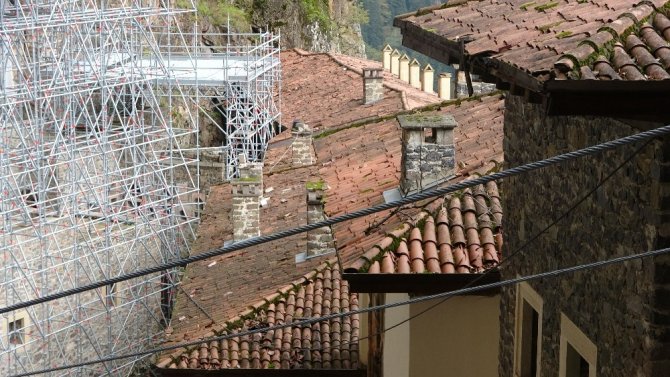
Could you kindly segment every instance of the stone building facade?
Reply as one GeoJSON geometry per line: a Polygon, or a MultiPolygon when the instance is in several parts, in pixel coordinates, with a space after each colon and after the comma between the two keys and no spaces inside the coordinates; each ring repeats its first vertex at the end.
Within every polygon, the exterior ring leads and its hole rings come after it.
{"type": "MultiPolygon", "coordinates": [[[[583,376],[666,376],[670,360],[670,300],[666,284],[670,283],[670,257],[664,256],[653,259],[637,260],[604,268],[530,282],[524,287],[507,287],[502,290],[501,314],[500,377],[519,375],[568,376],[573,372],[583,376]],[[565,330],[577,328],[589,346],[576,351],[582,356],[581,369],[570,370],[570,355],[566,355],[572,342],[565,330]],[[526,337],[522,309],[523,289],[534,292],[530,301],[536,314],[532,337],[526,337]],[[537,344],[537,356],[524,359],[523,352],[532,353],[537,344]],[[592,361],[586,354],[594,352],[592,361]],[[531,346],[521,344],[532,341],[531,346]]],[[[632,254],[668,246],[670,233],[667,211],[670,201],[670,141],[666,138],[626,146],[598,155],[575,160],[514,177],[506,181],[503,202],[506,219],[504,226],[507,263],[502,270],[503,280],[632,254]],[[612,176],[566,216],[517,255],[516,250],[560,216],[615,170],[612,176]]],[[[530,104],[518,96],[508,96],[506,102],[505,131],[505,165],[512,167],[640,132],[645,125],[601,117],[575,116],[547,116],[542,105],[530,104]]]]}

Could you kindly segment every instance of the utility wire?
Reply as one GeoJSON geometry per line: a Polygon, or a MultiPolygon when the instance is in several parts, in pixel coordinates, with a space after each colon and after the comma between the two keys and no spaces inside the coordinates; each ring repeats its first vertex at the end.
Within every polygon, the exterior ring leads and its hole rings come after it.
{"type": "Polygon", "coordinates": [[[301,226],[267,235],[236,242],[230,245],[209,250],[187,258],[140,270],[67,290],[5,307],[0,309],[0,314],[6,313],[80,293],[162,271],[168,269],[185,266],[191,263],[250,247],[339,223],[415,202],[443,195],[492,181],[506,178],[582,157],[592,155],[633,143],[664,135],[670,133],[670,124],[661,127],[596,145],[526,164],[500,172],[465,181],[443,188],[438,188],[417,193],[396,201],[367,208],[331,218],[315,223],[301,226]]]}
{"type": "Polygon", "coordinates": [[[11,377],[22,377],[81,367],[134,357],[144,356],[200,344],[215,341],[225,340],[240,337],[291,327],[302,327],[329,320],[360,314],[383,310],[436,299],[463,295],[510,286],[525,282],[548,278],[552,278],[567,274],[604,267],[633,260],[652,257],[670,253],[670,248],[664,248],[616,258],[554,270],[512,279],[441,293],[418,297],[398,302],[338,313],[334,313],[316,318],[307,319],[294,322],[253,329],[231,334],[201,339],[194,341],[127,354],[102,358],[90,361],[50,368],[7,376],[11,377]]]}
{"type": "MultiPolygon", "coordinates": [[[[521,246],[504,258],[496,267],[500,268],[504,265],[508,264],[517,256],[522,256],[525,249],[535,241],[543,234],[553,227],[565,218],[584,202],[604,184],[626,165],[647,146],[650,144],[653,139],[649,139],[641,146],[637,149],[626,159],[601,180],[591,189],[559,216],[544,228],[525,241],[521,246]]],[[[446,302],[451,297],[447,297],[433,304],[419,312],[391,326],[376,334],[371,334],[365,337],[358,339],[360,340],[369,338],[389,331],[420,316],[446,302]]],[[[499,270],[497,269],[490,269],[482,273],[476,278],[466,284],[463,288],[467,288],[476,284],[493,271],[499,270]]]]}
{"type": "MultiPolygon", "coordinates": [[[[477,277],[466,284],[463,288],[467,288],[475,285],[489,274],[501,267],[507,264],[516,256],[522,256],[525,249],[543,234],[569,215],[574,210],[626,165],[653,140],[650,139],[635,151],[625,160],[603,178],[591,189],[559,216],[544,228],[524,242],[521,246],[507,256],[494,268],[485,271],[477,275],[477,277]]],[[[446,302],[453,296],[442,299],[419,312],[378,332],[369,334],[363,337],[358,338],[356,342],[374,337],[383,334],[396,328],[420,316],[446,302]]],[[[317,351],[334,348],[334,345],[329,347],[309,348],[309,350],[317,351]]],[[[353,341],[350,342],[342,342],[342,345],[354,343],[353,341]]]]}

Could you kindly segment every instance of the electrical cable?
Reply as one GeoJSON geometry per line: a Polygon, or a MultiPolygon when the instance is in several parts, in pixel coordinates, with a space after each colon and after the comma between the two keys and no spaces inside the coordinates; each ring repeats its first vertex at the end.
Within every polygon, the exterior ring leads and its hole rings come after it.
{"type": "Polygon", "coordinates": [[[399,200],[366,208],[331,218],[318,222],[289,229],[268,235],[256,237],[236,242],[230,245],[208,250],[197,255],[156,266],[139,270],[126,274],[30,300],[0,308],[0,314],[6,313],[80,293],[150,274],[157,273],[167,269],[186,266],[191,263],[250,247],[339,223],[415,202],[443,195],[492,181],[506,178],[582,157],[592,155],[633,143],[664,135],[670,133],[670,124],[661,127],[599,144],[526,164],[495,173],[451,185],[447,187],[433,189],[413,194],[399,200]]]}
{"type": "MultiPolygon", "coordinates": [[[[610,179],[647,146],[650,144],[653,139],[649,139],[641,146],[637,149],[626,159],[601,180],[591,189],[559,216],[548,225],[524,242],[521,246],[504,258],[501,263],[495,266],[499,268],[509,263],[517,256],[522,256],[525,249],[542,235],[566,217],[594,193],[606,182],[610,179]]],[[[385,329],[380,333],[384,333],[416,318],[433,309],[447,301],[450,297],[442,299],[438,302],[433,304],[419,312],[385,329]]],[[[464,288],[472,286],[486,277],[490,273],[498,269],[490,269],[480,274],[477,278],[465,284],[464,288]]],[[[381,334],[377,333],[358,339],[360,340],[381,334]]]]}
{"type": "Polygon", "coordinates": [[[670,253],[670,248],[665,248],[624,256],[550,271],[482,285],[413,298],[399,302],[363,308],[346,312],[334,313],[316,318],[312,318],[293,322],[249,330],[232,334],[212,337],[133,353],[109,357],[78,363],[12,375],[7,377],[22,377],[82,367],[91,365],[134,357],[144,356],[214,341],[224,340],[291,327],[302,327],[320,322],[353,315],[383,310],[436,299],[463,295],[510,286],[525,282],[548,278],[552,278],[563,275],[582,271],[600,268],[637,259],[642,259],[670,253]]]}

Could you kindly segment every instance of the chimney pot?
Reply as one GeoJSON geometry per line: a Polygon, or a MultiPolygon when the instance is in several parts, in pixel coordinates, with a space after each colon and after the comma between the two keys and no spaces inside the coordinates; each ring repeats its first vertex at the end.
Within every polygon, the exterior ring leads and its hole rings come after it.
{"type": "Polygon", "coordinates": [[[410,62],[409,67],[409,82],[411,86],[417,89],[421,89],[421,83],[420,74],[421,76],[420,63],[416,60],[418,59],[414,59],[410,62]]]}
{"type": "Polygon", "coordinates": [[[391,63],[391,73],[396,76],[399,76],[399,60],[401,53],[396,49],[391,53],[390,57],[391,63]]]}
{"type": "Polygon", "coordinates": [[[414,114],[412,115],[402,115],[397,118],[402,130],[401,177],[400,188],[404,195],[425,189],[443,182],[452,177],[455,171],[455,153],[453,137],[453,129],[458,125],[452,115],[440,115],[414,114]]]}
{"type": "Polygon", "coordinates": [[[378,68],[363,68],[364,90],[364,104],[370,104],[376,102],[382,99],[384,95],[382,69],[378,68]]]}
{"type": "Polygon", "coordinates": [[[438,82],[438,95],[440,99],[446,100],[450,100],[453,98],[452,93],[452,75],[449,73],[443,73],[439,75],[438,82]]]}
{"type": "Polygon", "coordinates": [[[410,60],[407,54],[403,54],[399,59],[399,78],[403,81],[409,83],[409,64],[410,60]]]}
{"type": "Polygon", "coordinates": [[[384,47],[383,52],[383,69],[387,71],[391,71],[391,54],[393,50],[393,48],[388,44],[384,47]]]}
{"type": "Polygon", "coordinates": [[[434,71],[433,67],[429,64],[427,64],[424,68],[422,72],[422,87],[423,91],[432,94],[434,93],[433,86],[434,88],[434,71]]]}

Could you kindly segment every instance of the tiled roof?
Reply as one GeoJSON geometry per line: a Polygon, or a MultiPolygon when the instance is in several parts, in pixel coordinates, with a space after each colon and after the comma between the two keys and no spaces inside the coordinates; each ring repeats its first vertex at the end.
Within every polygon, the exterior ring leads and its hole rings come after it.
{"type": "MultiPolygon", "coordinates": [[[[306,183],[322,180],[327,184],[325,211],[331,217],[384,202],[382,192],[398,186],[400,176],[401,134],[394,117],[385,115],[379,120],[370,120],[343,127],[331,119],[331,130],[316,138],[313,143],[317,161],[313,166],[291,167],[290,139],[272,142],[266,157],[263,180],[269,205],[261,209],[261,234],[267,234],[306,223],[306,183]]],[[[224,331],[228,322],[250,307],[258,307],[272,300],[277,291],[301,279],[333,255],[327,255],[296,264],[295,255],[306,250],[306,235],[302,234],[189,265],[182,283],[183,290],[178,292],[168,344],[197,340],[224,331]]],[[[460,124],[454,133],[459,174],[466,175],[491,166],[491,160],[502,161],[503,96],[489,95],[443,106],[435,111],[452,114],[460,124]]],[[[375,244],[401,220],[388,211],[333,226],[334,238],[343,263],[350,263],[375,244]]],[[[229,183],[212,187],[193,248],[195,254],[221,245],[232,237],[231,220],[231,188],[229,183]]],[[[297,117],[304,120],[318,119],[318,108],[307,106],[307,97],[291,104],[297,117]]],[[[322,85],[316,81],[307,81],[301,85],[304,93],[314,93],[314,86],[322,85]]],[[[290,69],[284,66],[286,73],[283,81],[302,80],[297,76],[291,79],[286,77],[290,69]]],[[[324,120],[335,114],[326,112],[321,114],[324,120]]]]}
{"type": "MultiPolygon", "coordinates": [[[[401,133],[395,118],[343,129],[313,140],[317,161],[313,166],[297,168],[279,164],[278,161],[290,160],[289,140],[273,144],[266,158],[264,184],[270,204],[261,209],[261,234],[267,234],[306,223],[305,183],[323,179],[327,185],[325,211],[330,217],[383,203],[383,191],[398,187],[400,175],[401,133]],[[275,171],[267,173],[273,166],[275,171]]],[[[182,282],[183,292],[178,291],[172,324],[173,332],[169,339],[171,343],[194,340],[211,334],[213,326],[221,325],[249,307],[313,270],[332,255],[311,259],[297,265],[294,256],[306,249],[306,236],[302,234],[189,265],[182,282]]],[[[458,174],[465,177],[475,171],[488,170],[492,165],[491,160],[502,162],[503,111],[503,96],[496,94],[444,106],[436,112],[452,114],[459,124],[454,133],[458,174]]],[[[387,211],[332,226],[337,248],[344,264],[351,263],[403,221],[396,216],[387,218],[391,212],[387,211]]],[[[229,183],[212,187],[193,248],[193,254],[217,247],[233,237],[230,219],[231,207],[231,188],[229,183]]]]}
{"type": "MultiPolygon", "coordinates": [[[[401,110],[408,110],[418,107],[442,102],[436,95],[430,95],[405,83],[394,77],[389,73],[384,75],[385,90],[383,99],[372,104],[364,105],[363,100],[363,82],[362,69],[369,67],[382,67],[379,63],[367,60],[347,57],[343,55],[324,53],[310,53],[295,49],[282,52],[282,94],[281,107],[283,120],[289,125],[294,119],[299,119],[308,124],[316,131],[341,126],[358,121],[393,114],[401,110]]],[[[290,136],[289,131],[278,139],[290,136]]]]}
{"type": "Polygon", "coordinates": [[[393,232],[353,263],[348,271],[376,274],[381,273],[432,273],[455,274],[480,273],[498,265],[501,259],[502,239],[502,209],[497,185],[494,181],[484,185],[479,185],[448,196],[431,204],[416,221],[393,232]]]}
{"type": "MultiPolygon", "coordinates": [[[[662,13],[655,13],[649,20],[641,23],[636,31],[624,37],[617,39],[610,49],[604,50],[605,54],[598,55],[593,63],[581,65],[579,71],[581,79],[618,80],[665,80],[670,79],[668,72],[670,68],[670,19],[662,13]]],[[[570,64],[567,68],[575,69],[570,64]]]]}
{"type": "MultiPolygon", "coordinates": [[[[470,57],[486,57],[505,63],[514,68],[527,73],[542,81],[552,78],[564,78],[566,71],[591,61],[612,45],[613,41],[622,38],[635,28],[636,23],[643,21],[665,6],[666,0],[637,1],[625,0],[484,0],[480,1],[461,1],[451,2],[433,9],[398,17],[395,22],[403,29],[403,36],[408,39],[416,38],[422,40],[417,45],[424,44],[430,55],[449,50],[453,59],[461,55],[459,43],[464,42],[463,52],[470,57]]],[[[644,55],[641,50],[632,52],[637,58],[644,55]]],[[[631,65],[621,60],[617,67],[631,65]]],[[[632,47],[625,49],[630,53],[632,47]]],[[[646,60],[638,63],[644,65],[646,60]]]]}
{"type": "MultiPolygon", "coordinates": [[[[205,343],[185,349],[181,349],[170,355],[163,356],[156,365],[160,368],[184,369],[358,369],[358,342],[360,327],[360,317],[356,314],[304,326],[295,326],[205,343]]],[[[358,295],[349,291],[348,283],[341,279],[338,267],[326,264],[298,281],[276,293],[237,318],[233,318],[222,327],[213,330],[212,335],[234,335],[244,331],[293,323],[330,314],[358,310],[358,295]]]]}

